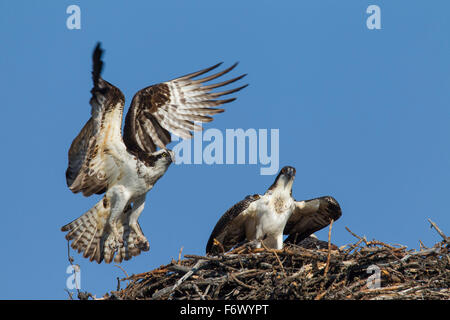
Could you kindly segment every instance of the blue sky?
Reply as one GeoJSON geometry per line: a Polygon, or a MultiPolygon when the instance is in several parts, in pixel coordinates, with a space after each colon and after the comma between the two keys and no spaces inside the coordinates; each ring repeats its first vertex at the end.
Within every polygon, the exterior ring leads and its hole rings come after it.
{"type": "MultiPolygon", "coordinates": [[[[251,85],[237,94],[238,100],[226,106],[226,111],[204,127],[224,131],[230,128],[279,129],[280,166],[291,165],[298,169],[293,194],[298,200],[333,195],[342,205],[343,215],[333,226],[332,240],[340,246],[355,240],[343,227],[368,238],[418,248],[419,240],[430,246],[441,239],[426,221],[430,217],[448,234],[450,221],[447,205],[450,176],[450,26],[448,1],[316,1],[229,1],[225,4],[214,1],[127,2],[126,1],[0,1],[0,95],[2,103],[1,147],[2,182],[0,188],[2,202],[0,284],[0,299],[66,299],[67,244],[59,227],[81,215],[98,201],[98,195],[88,198],[70,192],[65,181],[68,147],[89,116],[91,53],[97,41],[101,41],[105,50],[103,78],[121,88],[127,99],[126,107],[137,90],[223,61],[228,65],[240,61],[234,74],[249,73],[245,81],[251,85]],[[66,8],[73,3],[81,7],[81,30],[68,30],[66,8]],[[371,3],[381,7],[381,30],[368,30],[366,9],[371,3]]],[[[181,246],[184,254],[203,254],[207,239],[217,220],[228,208],[248,194],[263,193],[275,177],[260,174],[260,164],[230,165],[194,165],[173,165],[150,193],[139,222],[150,243],[150,251],[121,264],[128,274],[144,272],[177,259],[181,246]]],[[[81,288],[99,296],[116,288],[116,278],[124,275],[116,266],[91,263],[72,250],[72,255],[82,271],[81,288]]],[[[316,234],[326,239],[327,229],[316,234]]]]}

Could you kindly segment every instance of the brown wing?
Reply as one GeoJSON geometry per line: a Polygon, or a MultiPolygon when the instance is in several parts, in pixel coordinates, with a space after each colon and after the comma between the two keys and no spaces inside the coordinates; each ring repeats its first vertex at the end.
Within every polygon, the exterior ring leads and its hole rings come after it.
{"type": "Polygon", "coordinates": [[[220,100],[216,98],[236,92],[242,89],[248,85],[220,92],[210,92],[212,90],[234,82],[244,77],[244,75],[225,81],[216,84],[204,85],[204,83],[217,78],[231,71],[237,64],[213,75],[195,80],[193,79],[218,67],[220,63],[215,66],[174,79],[170,81],[150,86],[141,90],[134,96],[129,110],[126,117],[124,131],[124,141],[130,151],[154,152],[156,147],[163,148],[171,141],[170,132],[186,140],[192,137],[191,131],[198,131],[203,128],[193,122],[209,122],[214,119],[210,116],[224,111],[224,109],[212,108],[233,101],[237,98],[220,100]]]}
{"type": "Polygon", "coordinates": [[[93,55],[93,66],[92,77],[94,85],[91,91],[92,97],[90,101],[91,107],[91,117],[71,144],[68,155],[69,160],[68,167],[66,171],[66,178],[67,184],[72,191],[76,193],[81,191],[85,196],[89,196],[95,193],[101,193],[105,192],[109,181],[111,181],[118,172],[115,161],[109,151],[119,148],[125,149],[121,135],[121,127],[124,101],[124,97],[121,91],[117,88],[101,78],[100,74],[102,69],[103,63],[101,59],[102,51],[98,43],[93,55]]]}
{"type": "Polygon", "coordinates": [[[206,254],[215,254],[228,251],[237,244],[245,240],[246,236],[245,229],[245,225],[248,218],[251,217],[253,212],[250,211],[249,206],[261,197],[256,194],[255,195],[249,196],[237,203],[223,214],[217,223],[212,232],[207,243],[206,250],[206,254]],[[221,243],[218,246],[217,242],[221,243]]]}
{"type": "Polygon", "coordinates": [[[326,196],[318,198],[304,201],[296,202],[296,208],[289,219],[286,225],[283,233],[289,235],[285,242],[298,243],[309,236],[313,233],[329,225],[332,218],[335,222],[342,214],[341,209],[337,201],[332,196],[326,196]]]}

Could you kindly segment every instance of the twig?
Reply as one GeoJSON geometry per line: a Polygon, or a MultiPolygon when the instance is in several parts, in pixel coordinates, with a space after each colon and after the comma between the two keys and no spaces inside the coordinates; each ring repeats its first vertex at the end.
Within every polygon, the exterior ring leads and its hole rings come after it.
{"type": "Polygon", "coordinates": [[[200,296],[201,300],[205,300],[205,296],[200,290],[198,286],[194,283],[193,286],[197,294],[200,296]]]}
{"type": "Polygon", "coordinates": [[[256,290],[257,288],[253,286],[246,284],[238,279],[237,279],[233,273],[230,273],[229,275],[231,279],[238,283],[240,285],[247,288],[252,290],[256,290]]]}
{"type": "Polygon", "coordinates": [[[129,278],[128,274],[127,273],[122,267],[118,265],[113,265],[116,267],[117,267],[123,271],[127,279],[129,278]]]}
{"type": "Polygon", "coordinates": [[[273,253],[275,255],[276,259],[278,262],[281,268],[282,272],[284,276],[284,278],[287,278],[287,276],[283,266],[280,259],[279,259],[278,255],[274,249],[270,249],[266,246],[265,245],[263,241],[261,241],[261,243],[265,250],[266,250],[273,253]]]}
{"type": "Polygon", "coordinates": [[[434,253],[439,253],[440,249],[436,247],[435,247],[424,250],[421,250],[416,252],[410,253],[406,255],[402,258],[395,261],[390,262],[381,264],[376,264],[380,267],[390,266],[398,263],[402,263],[409,259],[410,258],[417,255],[428,255],[434,253]]]}
{"type": "Polygon", "coordinates": [[[420,248],[421,249],[427,249],[429,248],[425,246],[421,240],[419,240],[420,248]]]}
{"type": "Polygon", "coordinates": [[[172,271],[180,272],[184,274],[190,271],[191,269],[190,267],[177,264],[170,265],[168,269],[172,271]]]}
{"type": "MultiPolygon", "coordinates": [[[[117,267],[122,270],[126,277],[126,278],[122,280],[126,280],[125,279],[129,281],[128,283],[129,285],[130,281],[129,277],[127,273],[122,267],[118,265],[113,265],[116,267],[117,267]]],[[[120,289],[121,280],[118,276],[117,278],[118,283],[117,286],[117,291],[121,290],[120,289]]]]}
{"type": "Polygon", "coordinates": [[[346,250],[344,253],[345,253],[345,259],[354,249],[358,248],[358,247],[361,243],[362,241],[363,243],[363,239],[359,239],[357,243],[353,244],[347,249],[346,250]]]}
{"type": "Polygon", "coordinates": [[[448,243],[449,242],[449,238],[445,235],[433,221],[430,220],[432,219],[428,219],[428,220],[430,223],[433,228],[434,226],[434,228],[443,239],[444,241],[448,243]]]}
{"type": "Polygon", "coordinates": [[[67,241],[67,245],[68,253],[67,251],[68,259],[70,264],[73,265],[74,259],[74,258],[70,256],[70,243],[68,239],[67,241]]]}
{"type": "Polygon", "coordinates": [[[73,297],[73,293],[68,290],[69,289],[64,289],[64,291],[66,291],[68,293],[69,297],[70,300],[74,300],[73,297]]]}
{"type": "Polygon", "coordinates": [[[185,254],[184,256],[185,258],[194,259],[210,260],[215,261],[219,260],[222,258],[215,256],[203,256],[191,254],[185,254]]]}
{"type": "Polygon", "coordinates": [[[329,228],[328,237],[328,252],[326,264],[324,274],[324,278],[326,278],[328,271],[330,262],[331,252],[331,233],[334,220],[332,219],[331,219],[329,228]]]}
{"type": "Polygon", "coordinates": [[[187,279],[192,275],[202,266],[209,261],[207,260],[200,260],[191,268],[192,269],[188,272],[181,278],[171,287],[167,287],[154,293],[152,297],[153,299],[157,299],[168,293],[170,293],[170,299],[175,289],[179,286],[187,279]]]}
{"type": "Polygon", "coordinates": [[[360,292],[365,293],[371,293],[380,292],[397,290],[405,288],[409,284],[398,284],[400,285],[388,286],[390,287],[376,288],[364,289],[360,290],[360,292]]]}
{"type": "Polygon", "coordinates": [[[326,290],[322,292],[317,295],[314,299],[315,300],[321,300],[323,297],[327,292],[326,290]]]}
{"type": "Polygon", "coordinates": [[[177,264],[179,264],[181,259],[181,255],[184,247],[182,246],[179,251],[179,254],[177,264]]]}
{"type": "Polygon", "coordinates": [[[352,235],[358,239],[362,241],[367,245],[367,241],[365,237],[361,237],[352,232],[348,227],[345,227],[346,230],[352,235]]]}
{"type": "Polygon", "coordinates": [[[324,286],[327,278],[327,275],[329,267],[331,255],[331,236],[332,226],[334,221],[335,220],[331,219],[329,228],[328,237],[328,251],[326,263],[324,273],[323,280],[320,286],[319,292],[322,291],[324,292],[318,294],[314,299],[316,300],[320,300],[325,295],[327,291],[323,291],[324,286]]]}

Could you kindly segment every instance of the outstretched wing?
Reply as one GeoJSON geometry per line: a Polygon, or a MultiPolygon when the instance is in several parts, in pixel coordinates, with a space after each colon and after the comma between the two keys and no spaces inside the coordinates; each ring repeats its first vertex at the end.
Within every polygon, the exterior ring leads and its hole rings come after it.
{"type": "Polygon", "coordinates": [[[252,210],[251,204],[260,198],[260,196],[256,194],[251,196],[248,196],[243,200],[237,203],[223,214],[217,223],[210,236],[206,248],[206,253],[211,254],[215,254],[228,251],[237,244],[244,241],[246,238],[246,224],[250,218],[254,216],[255,210],[252,210]]]}
{"type": "Polygon", "coordinates": [[[332,219],[337,220],[342,214],[341,209],[337,201],[332,196],[327,196],[304,201],[296,201],[296,208],[289,219],[286,225],[283,233],[289,235],[285,242],[288,242],[296,244],[300,242],[315,232],[329,225],[332,219]]]}
{"type": "Polygon", "coordinates": [[[117,150],[121,148],[125,149],[121,135],[121,127],[124,101],[124,97],[121,91],[117,88],[101,78],[101,72],[103,64],[101,59],[102,51],[98,42],[93,54],[93,66],[92,77],[93,81],[92,96],[90,100],[91,108],[91,117],[74,140],[71,145],[68,156],[69,162],[66,174],[66,180],[69,187],[74,193],[81,192],[87,197],[95,193],[101,193],[105,192],[109,181],[113,180],[118,173],[117,167],[112,155],[117,150]]]}
{"type": "Polygon", "coordinates": [[[209,68],[174,79],[170,81],[150,86],[139,91],[134,96],[129,110],[126,117],[124,131],[124,141],[128,149],[136,152],[143,151],[147,153],[156,151],[156,147],[163,148],[171,141],[170,132],[186,140],[192,137],[191,131],[198,131],[203,129],[193,122],[209,122],[214,119],[210,116],[225,111],[214,107],[236,100],[236,98],[219,100],[216,98],[236,92],[247,86],[245,85],[222,92],[210,92],[212,90],[237,81],[245,76],[245,74],[219,83],[204,85],[204,83],[217,78],[231,71],[237,64],[215,74],[195,80],[193,79],[219,67],[220,63],[209,68]]]}

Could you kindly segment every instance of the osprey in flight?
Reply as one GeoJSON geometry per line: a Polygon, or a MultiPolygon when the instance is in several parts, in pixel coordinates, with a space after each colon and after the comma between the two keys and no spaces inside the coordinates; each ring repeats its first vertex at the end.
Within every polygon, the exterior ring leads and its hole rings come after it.
{"type": "Polygon", "coordinates": [[[308,238],[315,232],[329,225],[331,219],[336,220],[341,216],[341,209],[337,201],[332,196],[326,196],[314,199],[302,201],[296,201],[292,196],[292,188],[296,171],[294,167],[285,166],[279,173],[271,187],[262,195],[257,194],[247,197],[230,208],[220,219],[213,230],[206,247],[206,253],[215,254],[229,250],[238,244],[246,240],[248,241],[257,240],[257,246],[261,247],[261,240],[267,248],[282,249],[283,245],[283,234],[288,235],[286,242],[298,244],[303,240],[308,238]]]}
{"type": "Polygon", "coordinates": [[[214,119],[210,116],[225,111],[215,107],[233,101],[237,98],[217,99],[222,96],[237,92],[247,86],[246,85],[220,92],[210,91],[242,79],[246,74],[223,82],[206,85],[204,83],[217,78],[231,71],[236,64],[220,72],[201,78],[196,78],[218,67],[221,63],[205,69],[165,82],[147,87],[137,92],[133,98],[128,112],[126,116],[123,137],[121,132],[123,111],[125,99],[121,91],[101,77],[103,63],[101,59],[102,51],[98,42],[93,54],[91,116],[71,145],[68,155],[69,160],[66,176],[68,186],[75,193],[81,192],[85,196],[104,193],[103,198],[91,209],[74,221],[62,227],[62,232],[67,232],[66,239],[72,240],[71,247],[77,250],[92,261],[119,262],[129,259],[149,249],[149,245],[138,223],[138,219],[144,207],[146,194],[163,175],[174,160],[174,153],[164,147],[171,141],[171,132],[187,140],[192,137],[191,131],[201,130],[201,127],[193,122],[209,122],[214,119]]]}

